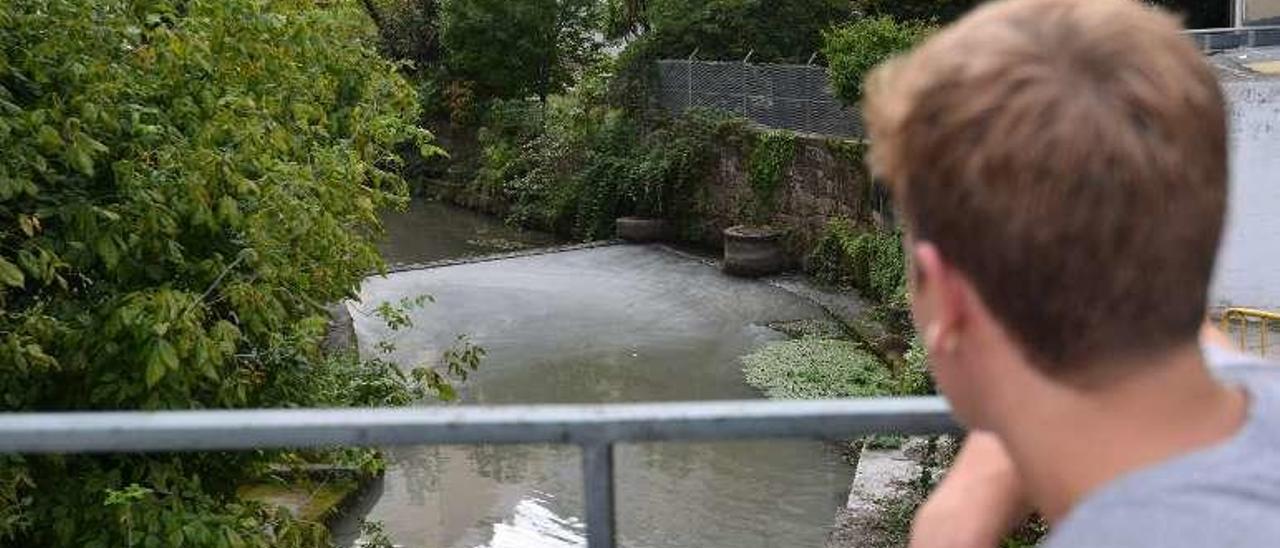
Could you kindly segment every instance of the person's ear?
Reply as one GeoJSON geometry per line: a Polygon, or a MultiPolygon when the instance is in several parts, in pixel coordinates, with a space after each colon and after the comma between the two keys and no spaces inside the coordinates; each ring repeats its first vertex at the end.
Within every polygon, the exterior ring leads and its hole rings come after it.
{"type": "Polygon", "coordinates": [[[957,345],[963,312],[962,307],[963,299],[961,283],[956,270],[947,263],[936,246],[929,241],[913,241],[910,246],[912,293],[913,306],[918,328],[931,354],[940,358],[954,351],[957,345]]]}

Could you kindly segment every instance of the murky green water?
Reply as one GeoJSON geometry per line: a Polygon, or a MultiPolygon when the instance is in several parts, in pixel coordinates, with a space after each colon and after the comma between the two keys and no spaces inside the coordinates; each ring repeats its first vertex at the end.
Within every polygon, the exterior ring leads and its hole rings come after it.
{"type": "Polygon", "coordinates": [[[526,248],[550,245],[559,242],[554,236],[537,232],[521,230],[506,225],[495,218],[438,202],[414,199],[405,211],[387,214],[383,217],[386,235],[378,247],[386,261],[392,265],[424,263],[448,259],[505,252],[526,248]]]}
{"type": "MultiPolygon", "coordinates": [[[[759,396],[742,382],[738,357],[779,335],[761,325],[771,321],[821,317],[819,309],[767,285],[725,277],[713,268],[658,247],[618,246],[396,274],[366,281],[359,310],[369,311],[380,302],[429,292],[437,303],[414,314],[414,329],[393,334],[356,310],[356,329],[366,351],[380,338],[396,343],[394,359],[406,364],[435,360],[457,335],[466,334],[490,353],[483,366],[464,391],[465,404],[657,401],[754,398],[759,396]]],[[[852,470],[828,448],[817,442],[754,442],[722,444],[664,444],[620,446],[617,459],[620,544],[631,548],[821,546],[837,507],[843,504],[852,470]]],[[[391,465],[381,489],[370,501],[369,517],[384,521],[394,540],[407,547],[583,547],[580,464],[576,447],[527,446],[523,447],[454,447],[398,449],[390,452],[391,465]]]]}

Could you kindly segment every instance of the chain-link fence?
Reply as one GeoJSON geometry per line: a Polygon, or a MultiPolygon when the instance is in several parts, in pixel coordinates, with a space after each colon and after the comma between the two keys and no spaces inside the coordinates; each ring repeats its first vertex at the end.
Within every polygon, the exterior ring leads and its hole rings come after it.
{"type": "Polygon", "coordinates": [[[861,137],[863,132],[860,118],[854,110],[846,107],[833,96],[825,68],[816,66],[675,60],[658,61],[659,77],[659,102],[669,111],[676,114],[698,107],[722,109],[736,113],[764,126],[807,133],[845,137],[861,137]]]}

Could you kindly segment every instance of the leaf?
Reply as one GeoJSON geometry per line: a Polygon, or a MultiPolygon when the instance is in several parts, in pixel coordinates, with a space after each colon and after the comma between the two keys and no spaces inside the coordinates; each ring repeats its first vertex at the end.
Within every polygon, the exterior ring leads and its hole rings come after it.
{"type": "Polygon", "coordinates": [[[163,362],[157,359],[148,359],[145,374],[145,380],[147,388],[152,388],[163,378],[166,373],[163,362]]]}
{"type": "Polygon", "coordinates": [[[18,287],[23,287],[25,283],[25,277],[22,271],[14,264],[0,257],[0,282],[7,286],[18,287]]]}
{"type": "Polygon", "coordinates": [[[95,240],[94,249],[109,269],[114,269],[118,263],[120,255],[119,250],[115,244],[114,239],[106,235],[95,240]]]}
{"type": "Polygon", "coordinates": [[[83,133],[81,133],[76,136],[77,144],[82,145],[94,152],[99,153],[105,153],[109,151],[108,147],[104,144],[83,133]]]}
{"type": "Polygon", "coordinates": [[[94,168],[93,161],[89,154],[85,148],[77,144],[67,148],[67,162],[75,169],[86,176],[91,177],[94,175],[94,168]]]}
{"type": "Polygon", "coordinates": [[[238,533],[237,533],[232,529],[228,528],[224,530],[228,545],[234,548],[243,548],[246,546],[245,542],[238,533]]]}
{"type": "Polygon", "coordinates": [[[53,153],[62,148],[64,143],[60,135],[57,130],[50,126],[44,125],[38,130],[37,137],[37,142],[42,152],[49,154],[53,153]]]}
{"type": "Polygon", "coordinates": [[[229,196],[224,196],[217,201],[217,214],[222,221],[231,224],[235,224],[239,222],[240,218],[240,212],[236,200],[229,196]]]}
{"type": "Polygon", "coordinates": [[[457,394],[455,389],[448,383],[441,383],[435,387],[437,391],[439,399],[446,402],[451,402],[457,400],[457,394]]]}
{"type": "Polygon", "coordinates": [[[30,215],[20,214],[18,219],[20,230],[29,237],[33,237],[40,228],[40,223],[37,217],[34,217],[30,215]]]}
{"type": "Polygon", "coordinates": [[[145,374],[145,380],[148,388],[154,387],[170,370],[178,370],[178,358],[175,350],[171,343],[164,339],[157,339],[151,348],[147,360],[147,366],[145,374]]]}
{"type": "Polygon", "coordinates": [[[178,368],[178,359],[175,348],[166,339],[160,339],[158,346],[160,359],[167,369],[176,371],[178,368]]]}

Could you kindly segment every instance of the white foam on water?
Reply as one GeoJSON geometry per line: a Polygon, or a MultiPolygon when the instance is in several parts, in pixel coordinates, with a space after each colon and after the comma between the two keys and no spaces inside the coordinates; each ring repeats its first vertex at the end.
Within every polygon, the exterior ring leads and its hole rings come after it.
{"type": "Polygon", "coordinates": [[[586,546],[583,522],[573,517],[562,517],[546,506],[547,501],[536,498],[527,498],[517,503],[512,516],[505,522],[494,524],[492,538],[488,543],[476,548],[577,548],[586,546]]]}

